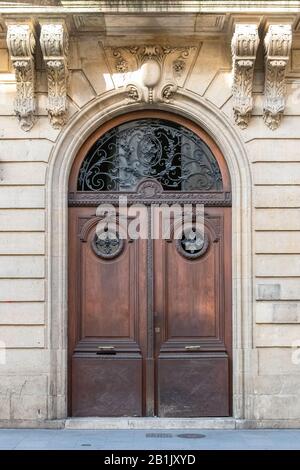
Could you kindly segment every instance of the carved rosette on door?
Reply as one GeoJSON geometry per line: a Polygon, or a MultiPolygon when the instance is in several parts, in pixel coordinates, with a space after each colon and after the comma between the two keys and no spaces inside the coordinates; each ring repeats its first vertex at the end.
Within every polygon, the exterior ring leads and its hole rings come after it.
{"type": "Polygon", "coordinates": [[[158,111],[134,112],[105,124],[82,146],[71,171],[69,194],[69,413],[74,416],[157,416],[168,417],[229,416],[231,411],[231,199],[229,174],[222,154],[210,137],[191,122],[181,117],[158,111]],[[157,206],[175,204],[182,207],[188,203],[193,209],[196,204],[204,204],[204,231],[199,230],[193,216],[189,226],[178,234],[172,215],[170,236],[153,238],[153,203],[157,206]],[[133,213],[129,221],[147,227],[143,237],[124,236],[123,215],[119,203],[119,196],[125,197],[128,205],[143,204],[138,221],[133,213]],[[102,203],[116,208],[116,231],[103,223],[105,217],[96,210],[102,203]]]}

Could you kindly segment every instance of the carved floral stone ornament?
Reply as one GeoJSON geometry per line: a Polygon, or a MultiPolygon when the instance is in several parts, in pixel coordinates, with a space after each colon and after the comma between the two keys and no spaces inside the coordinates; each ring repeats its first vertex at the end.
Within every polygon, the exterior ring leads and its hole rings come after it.
{"type": "Polygon", "coordinates": [[[243,129],[248,125],[253,107],[253,102],[252,93],[254,66],[259,42],[258,29],[256,24],[236,24],[234,34],[232,40],[233,72],[233,105],[235,120],[238,125],[243,129]]]}
{"type": "Polygon", "coordinates": [[[291,25],[285,24],[287,25],[270,25],[264,41],[265,49],[265,69],[264,110],[264,120],[267,126],[272,130],[277,129],[281,121],[285,106],[285,73],[289,58],[292,42],[292,30],[291,25]]]}
{"type": "Polygon", "coordinates": [[[67,82],[68,78],[67,59],[69,42],[68,39],[68,33],[64,22],[52,24],[45,23],[41,25],[41,29],[40,42],[44,60],[46,65],[48,86],[48,104],[47,109],[50,121],[52,125],[55,129],[60,129],[66,123],[67,103],[67,82]]]}
{"type": "Polygon", "coordinates": [[[17,91],[15,102],[15,111],[20,123],[21,128],[25,131],[29,131],[34,124],[35,120],[36,101],[35,100],[35,79],[34,52],[36,43],[33,26],[31,22],[16,24],[7,23],[7,43],[12,64],[15,71],[17,91]]]}
{"type": "Polygon", "coordinates": [[[178,88],[178,83],[185,72],[188,60],[192,52],[197,47],[193,46],[175,47],[159,45],[143,45],[139,46],[130,46],[107,48],[105,49],[110,52],[113,59],[113,71],[120,74],[124,74],[124,84],[126,88],[129,102],[138,102],[143,101],[148,103],[161,102],[171,102],[178,88]],[[165,76],[166,60],[171,54],[173,57],[171,71],[166,78],[165,76]],[[130,75],[134,78],[126,79],[125,75],[135,71],[130,75]]]}

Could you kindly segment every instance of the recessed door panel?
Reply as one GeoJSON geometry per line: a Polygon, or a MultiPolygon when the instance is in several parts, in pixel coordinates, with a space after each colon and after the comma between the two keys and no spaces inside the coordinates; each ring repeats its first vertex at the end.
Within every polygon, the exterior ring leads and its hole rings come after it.
{"type": "Polygon", "coordinates": [[[189,356],[179,357],[175,355],[161,356],[158,362],[158,403],[159,415],[163,417],[174,417],[225,416],[229,416],[229,377],[228,358],[226,354],[222,353],[191,353],[189,356]]]}
{"type": "Polygon", "coordinates": [[[165,267],[164,281],[165,287],[165,304],[164,308],[166,325],[166,339],[170,340],[178,338],[191,337],[216,337],[217,332],[219,296],[218,285],[218,278],[215,271],[218,269],[218,246],[214,244],[210,244],[208,251],[204,256],[197,259],[184,258],[176,248],[176,241],[165,243],[164,263],[165,267]]]}
{"type": "Polygon", "coordinates": [[[92,240],[94,236],[94,230],[92,230],[86,242],[81,244],[81,280],[80,284],[81,288],[82,304],[82,337],[91,337],[95,336],[105,338],[109,338],[113,336],[120,338],[134,338],[134,333],[135,319],[137,318],[138,310],[136,303],[137,272],[137,243],[128,243],[124,241],[124,247],[121,254],[112,259],[107,259],[96,255],[92,248],[92,240]]]}

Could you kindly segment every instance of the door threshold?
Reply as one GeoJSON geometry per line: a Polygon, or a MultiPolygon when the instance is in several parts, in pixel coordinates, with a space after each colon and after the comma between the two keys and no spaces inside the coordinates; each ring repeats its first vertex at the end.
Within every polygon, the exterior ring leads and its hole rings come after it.
{"type": "Polygon", "coordinates": [[[83,417],[85,418],[70,418],[66,419],[65,424],[66,429],[138,429],[236,429],[236,420],[230,417],[202,418],[170,418],[148,417],[123,417],[89,418],[83,417]]]}

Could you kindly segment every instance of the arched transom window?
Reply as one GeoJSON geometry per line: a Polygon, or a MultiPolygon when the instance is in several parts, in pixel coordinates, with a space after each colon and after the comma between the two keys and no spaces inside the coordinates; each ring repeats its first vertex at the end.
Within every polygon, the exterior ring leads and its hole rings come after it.
{"type": "Polygon", "coordinates": [[[163,119],[151,118],[145,118],[127,122],[111,129],[99,138],[89,150],[80,167],[77,184],[77,191],[92,191],[97,192],[104,191],[119,192],[134,191],[142,180],[152,178],[159,182],[164,191],[222,191],[223,187],[222,176],[216,159],[207,145],[198,135],[180,124],[163,119]]]}

